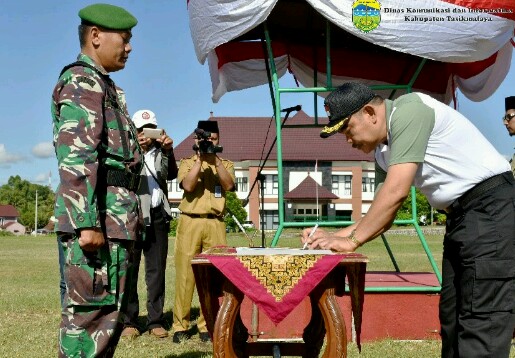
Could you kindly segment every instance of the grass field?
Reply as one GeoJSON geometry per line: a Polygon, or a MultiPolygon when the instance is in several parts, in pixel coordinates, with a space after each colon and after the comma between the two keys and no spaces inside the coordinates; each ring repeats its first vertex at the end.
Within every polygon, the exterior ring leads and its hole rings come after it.
{"type": "MultiPolygon", "coordinates": [[[[56,236],[50,235],[37,237],[25,236],[18,237],[4,236],[0,237],[0,357],[55,357],[57,353],[57,329],[60,319],[58,282],[59,282],[56,236]]],[[[190,341],[179,344],[172,343],[171,338],[158,340],[147,334],[133,341],[122,340],[117,349],[115,357],[130,357],[202,358],[212,356],[212,348],[210,343],[202,343],[196,334],[190,341]]],[[[363,344],[361,356],[357,351],[355,344],[351,342],[348,347],[349,357],[417,357],[439,357],[440,341],[403,342],[386,340],[377,342],[363,344]]],[[[403,235],[387,237],[401,270],[418,271],[430,271],[430,265],[417,238],[403,235]]],[[[361,247],[360,252],[366,254],[371,260],[368,270],[393,270],[392,265],[380,239],[361,247]]],[[[173,302],[174,272],[174,263],[173,250],[174,238],[170,238],[170,243],[167,267],[167,294],[165,303],[166,321],[171,325],[171,310],[173,302]]],[[[299,232],[292,233],[282,234],[278,247],[300,247],[299,232]]],[[[441,236],[435,235],[425,237],[438,263],[441,255],[441,236]]],[[[246,240],[239,234],[229,234],[228,241],[230,246],[248,246],[246,240]]],[[[140,275],[139,286],[140,302],[146,302],[143,275],[140,275]]],[[[194,298],[193,313],[198,314],[198,299],[194,298]]],[[[141,307],[140,320],[144,322],[146,311],[145,307],[141,307]]],[[[262,243],[260,234],[253,239],[256,244],[262,243]]],[[[271,238],[267,238],[267,245],[271,243],[271,238]]]]}

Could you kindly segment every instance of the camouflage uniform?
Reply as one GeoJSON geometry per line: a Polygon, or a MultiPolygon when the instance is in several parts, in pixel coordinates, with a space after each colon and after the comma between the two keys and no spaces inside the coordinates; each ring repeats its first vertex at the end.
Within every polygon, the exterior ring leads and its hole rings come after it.
{"type": "MultiPolygon", "coordinates": [[[[93,69],[80,65],[69,68],[61,74],[52,96],[53,139],[59,168],[60,184],[57,191],[55,208],[56,228],[64,252],[65,262],[64,273],[67,289],[64,301],[59,339],[59,356],[74,357],[112,356],[121,332],[121,313],[126,303],[124,296],[126,277],[130,272],[132,248],[142,226],[139,201],[134,189],[113,184],[108,174],[119,173],[123,176],[126,170],[139,175],[141,168],[141,154],[136,133],[127,111],[123,92],[108,78],[108,89],[102,77],[93,69]],[[102,228],[107,243],[95,252],[85,252],[80,248],[77,236],[82,228],[102,228]],[[127,151],[122,147],[125,141],[127,151]]],[[[94,67],[107,78],[107,72],[86,55],[80,54],[78,59],[94,67]]]]}

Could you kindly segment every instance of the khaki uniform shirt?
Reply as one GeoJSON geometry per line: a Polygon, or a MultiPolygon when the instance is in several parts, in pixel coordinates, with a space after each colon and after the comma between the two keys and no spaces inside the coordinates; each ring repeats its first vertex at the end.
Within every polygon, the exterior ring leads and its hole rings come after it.
{"type": "MultiPolygon", "coordinates": [[[[178,208],[181,212],[189,214],[213,214],[217,216],[223,215],[225,207],[225,192],[221,186],[215,165],[211,165],[203,161],[198,182],[193,192],[184,192],[181,202],[178,208]]],[[[182,188],[182,181],[192,168],[198,156],[194,155],[189,158],[182,159],[179,166],[179,170],[177,178],[182,188]]],[[[234,163],[228,160],[221,159],[223,165],[227,170],[235,183],[234,163]]]]}

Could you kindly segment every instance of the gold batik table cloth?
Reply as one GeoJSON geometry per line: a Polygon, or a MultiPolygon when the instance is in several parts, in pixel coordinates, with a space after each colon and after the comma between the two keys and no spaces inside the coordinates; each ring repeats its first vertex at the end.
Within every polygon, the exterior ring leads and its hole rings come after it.
{"type": "Polygon", "coordinates": [[[227,287],[227,281],[264,311],[273,323],[278,324],[307,296],[325,279],[333,289],[336,296],[344,295],[347,276],[348,290],[351,300],[357,343],[360,348],[361,317],[364,294],[364,280],[367,258],[358,253],[335,253],[325,250],[309,250],[274,248],[236,248],[223,246],[212,248],[196,256],[192,263],[202,310],[209,330],[213,332],[219,306],[218,297],[224,296],[224,287],[227,287]]]}

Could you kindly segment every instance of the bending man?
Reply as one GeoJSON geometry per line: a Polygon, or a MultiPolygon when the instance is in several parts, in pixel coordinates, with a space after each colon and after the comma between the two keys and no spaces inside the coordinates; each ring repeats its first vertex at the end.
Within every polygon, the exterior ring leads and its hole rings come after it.
{"type": "Polygon", "coordinates": [[[369,87],[359,83],[346,83],[330,94],[324,102],[330,121],[321,133],[322,138],[341,132],[353,147],[367,153],[375,150],[376,168],[376,196],[367,214],[354,224],[332,234],[319,229],[312,239],[307,238],[312,229],[304,229],[302,241],[309,243],[309,247],[351,252],[386,231],[392,224],[401,205],[409,193],[411,184],[418,187],[433,207],[447,212],[446,232],[443,245],[443,279],[440,304],[440,314],[442,345],[442,357],[508,357],[515,319],[515,182],[508,163],[465,117],[450,107],[424,94],[414,93],[401,96],[394,101],[384,100],[372,92],[369,87]]]}

